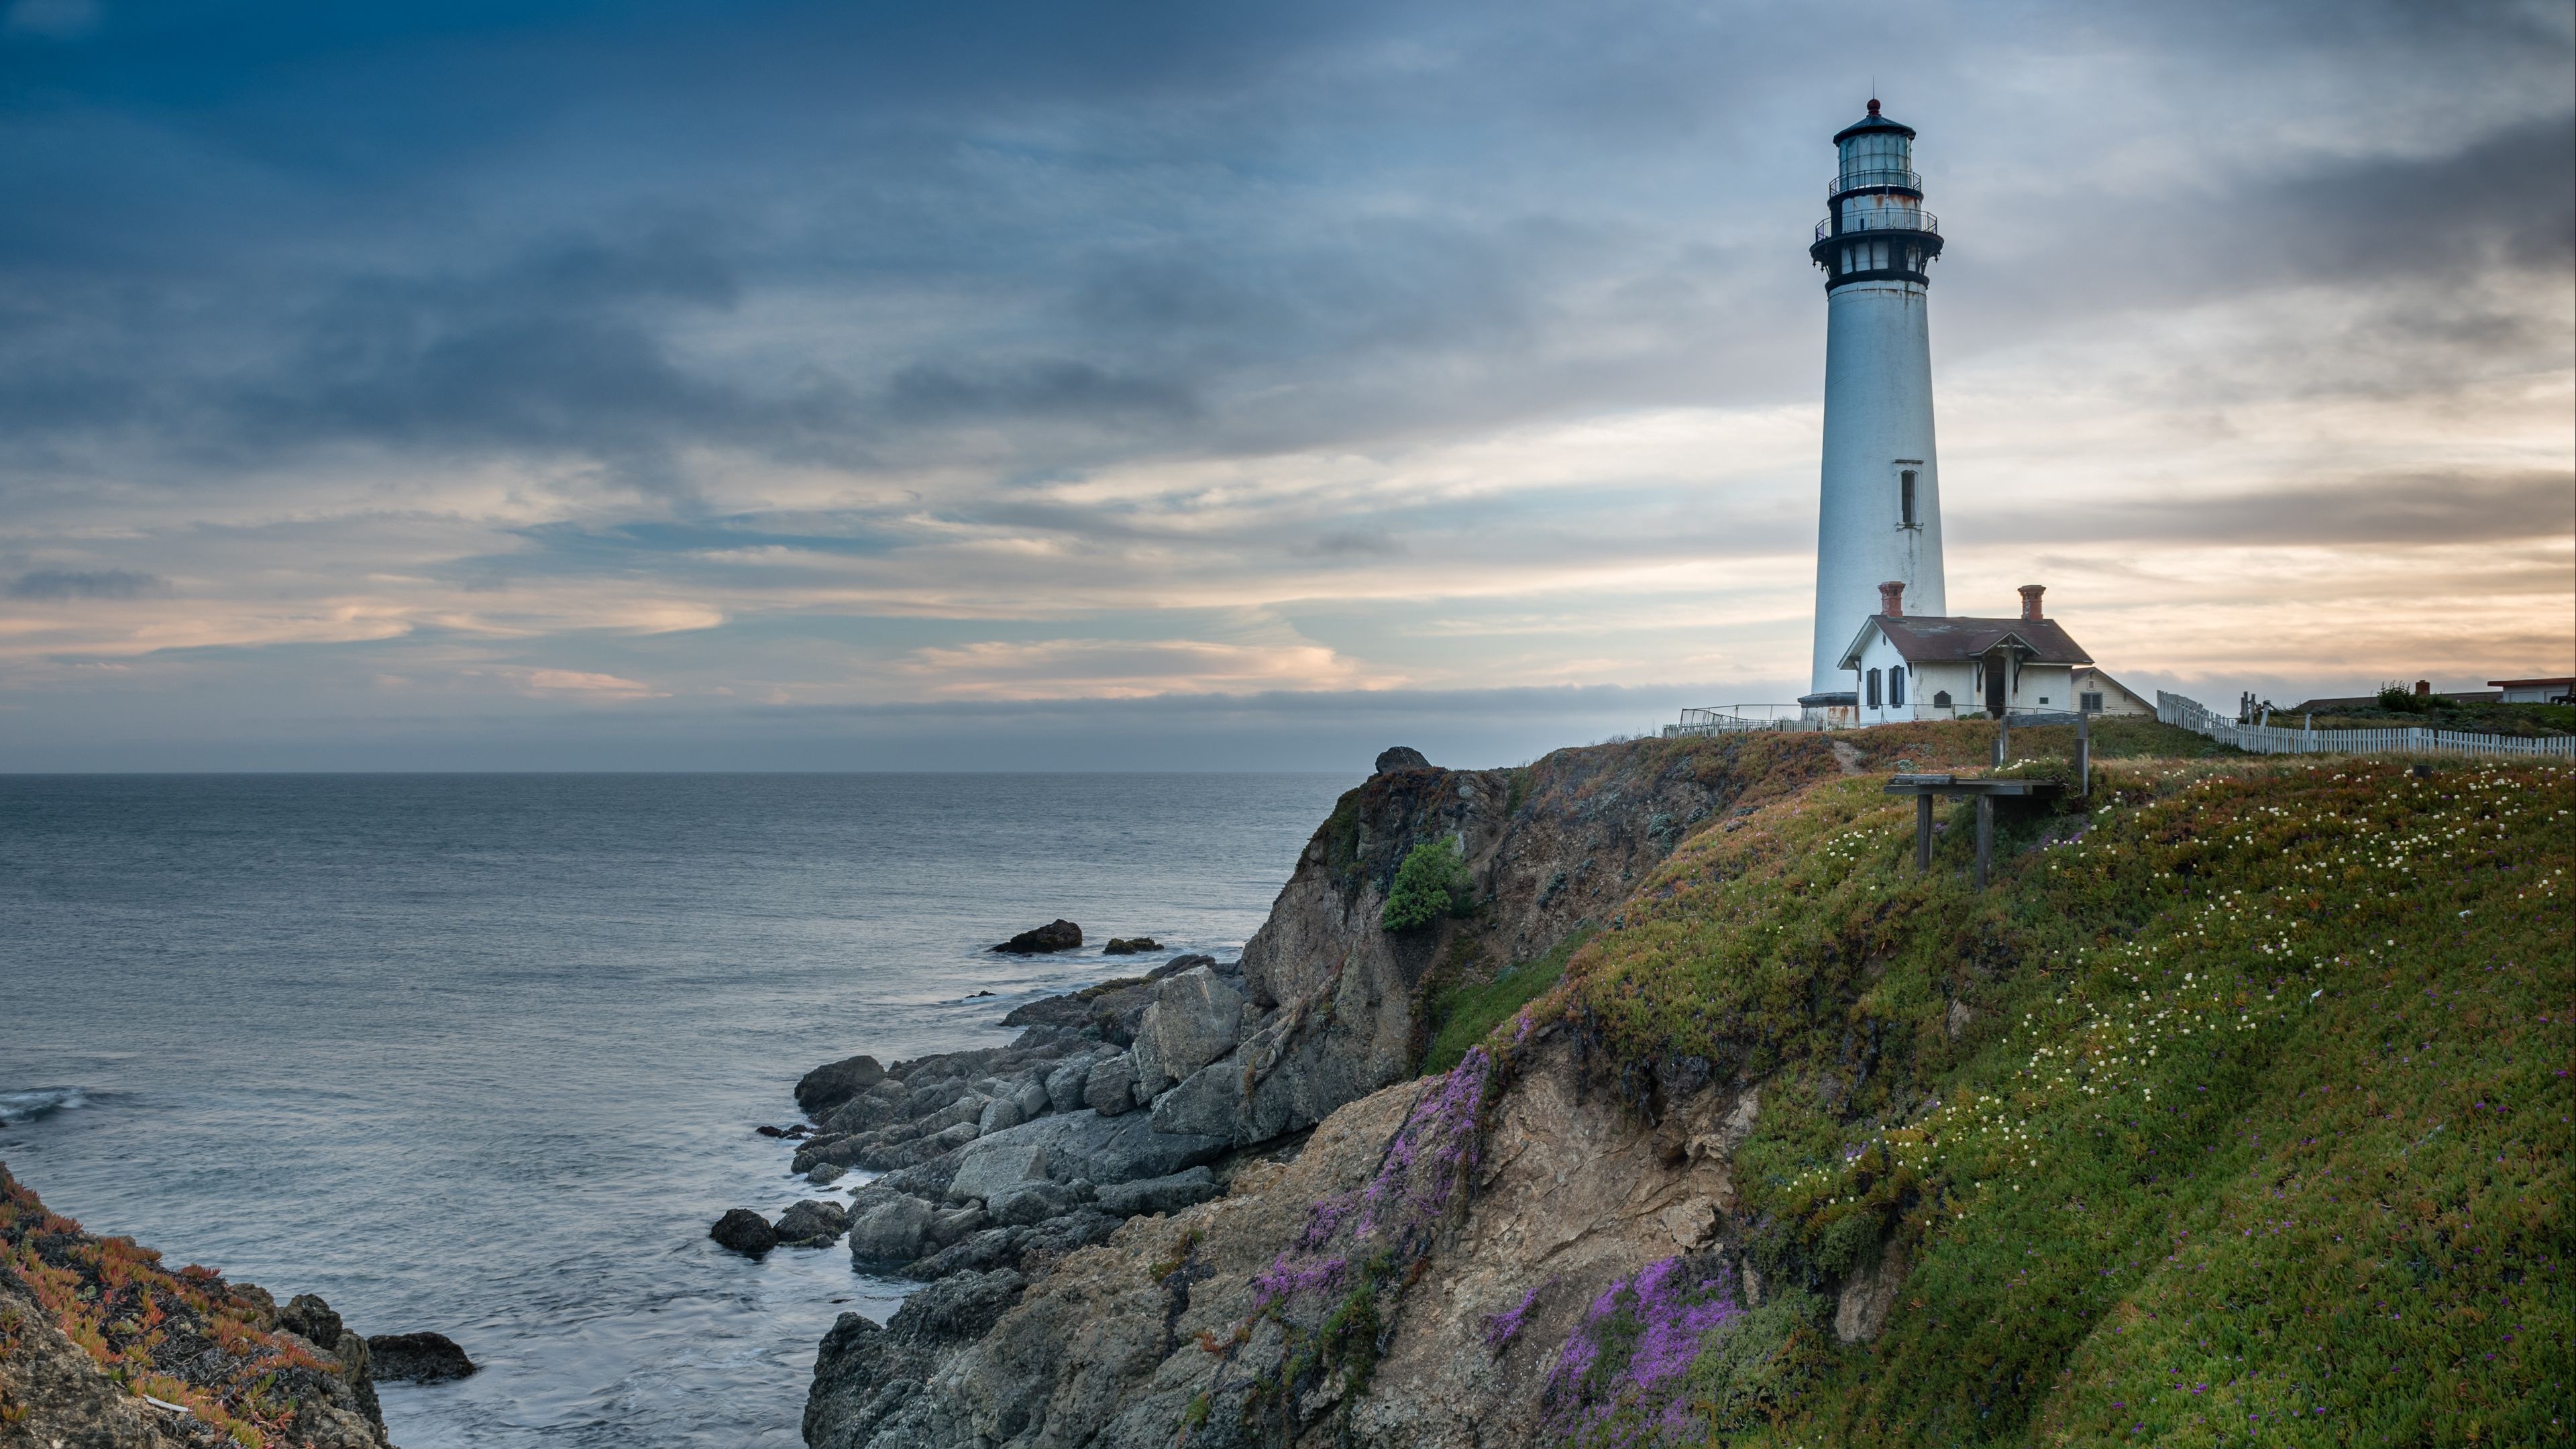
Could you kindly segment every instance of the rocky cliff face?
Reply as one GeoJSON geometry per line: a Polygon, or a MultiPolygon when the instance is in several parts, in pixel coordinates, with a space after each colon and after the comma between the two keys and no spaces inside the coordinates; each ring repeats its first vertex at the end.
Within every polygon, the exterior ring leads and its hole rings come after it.
{"type": "MultiPolygon", "coordinates": [[[[1760,1109],[1756,1089],[1704,1078],[1638,1086],[1591,1079],[1564,1028],[1470,1057],[1446,1078],[1419,1079],[1432,989],[1541,956],[1582,924],[1604,925],[1682,835],[1839,769],[1828,745],[1814,740],[1646,741],[1560,752],[1519,771],[1388,770],[1342,798],[1237,964],[1202,963],[1024,1011],[1031,1032],[1000,1057],[1040,1091],[988,1076],[960,1098],[1045,1100],[1057,1110],[1000,1130],[941,1126],[960,1140],[870,1185],[852,1211],[879,1213],[917,1276],[944,1279],[882,1329],[847,1315],[821,1348],[805,1427],[816,1449],[1273,1442],[1445,1445],[1535,1442],[1549,1431],[1534,1343],[1564,1344],[1608,1283],[1681,1282],[1678,1313],[1710,1312],[1717,1283],[1731,1312],[1751,1280],[1722,1233],[1732,1152],[1760,1109]],[[1454,843],[1477,885],[1472,913],[1419,932],[1388,932],[1379,919],[1403,861],[1418,845],[1454,843]],[[1124,1192],[1108,1179],[1151,1173],[1176,1191],[1124,1192]]],[[[873,1088],[890,1111],[932,1102],[913,1082],[945,1068],[901,1063],[902,1086],[873,1088]]]]}
{"type": "Polygon", "coordinates": [[[0,1449],[153,1449],[250,1443],[310,1449],[389,1449],[370,1371],[370,1347],[316,1296],[298,1296],[281,1309],[265,1291],[194,1266],[172,1273],[159,1267],[159,1255],[124,1238],[99,1238],[53,1212],[0,1168],[0,1449]]]}

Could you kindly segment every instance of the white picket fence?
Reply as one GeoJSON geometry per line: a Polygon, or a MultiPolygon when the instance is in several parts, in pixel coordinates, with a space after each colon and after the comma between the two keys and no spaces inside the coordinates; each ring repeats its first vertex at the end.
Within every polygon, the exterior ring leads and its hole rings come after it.
{"type": "Polygon", "coordinates": [[[2576,758],[2576,737],[2527,738],[2416,727],[2367,730],[2315,730],[2238,724],[2183,696],[2158,690],[2158,719],[2246,751],[2261,753],[2429,753],[2576,758]]]}

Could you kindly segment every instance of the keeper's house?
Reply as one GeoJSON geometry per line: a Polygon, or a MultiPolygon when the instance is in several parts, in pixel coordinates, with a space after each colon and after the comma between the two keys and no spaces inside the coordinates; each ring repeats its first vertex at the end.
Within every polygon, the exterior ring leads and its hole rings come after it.
{"type": "Polygon", "coordinates": [[[1901,583],[1881,585],[1881,613],[1867,618],[1841,658],[1841,667],[1855,674],[1858,724],[1986,716],[2153,713],[2137,696],[2099,672],[2084,649],[2042,611],[2043,585],[2021,586],[2022,612],[2019,618],[1904,616],[1901,583]]]}

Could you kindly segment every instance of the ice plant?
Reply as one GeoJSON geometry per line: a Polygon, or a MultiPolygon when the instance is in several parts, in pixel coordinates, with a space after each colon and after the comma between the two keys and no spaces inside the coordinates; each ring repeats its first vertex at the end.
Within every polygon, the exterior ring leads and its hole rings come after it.
{"type": "Polygon", "coordinates": [[[1591,1303],[1551,1369],[1544,1395],[1568,1434],[1603,1427],[1615,1417],[1638,1431],[1682,1432],[1688,1407],[1672,1400],[1671,1389],[1698,1356],[1708,1336],[1739,1316],[1739,1309],[1718,1281],[1699,1279],[1679,1257],[1653,1262],[1632,1277],[1616,1280],[1591,1303]]]}

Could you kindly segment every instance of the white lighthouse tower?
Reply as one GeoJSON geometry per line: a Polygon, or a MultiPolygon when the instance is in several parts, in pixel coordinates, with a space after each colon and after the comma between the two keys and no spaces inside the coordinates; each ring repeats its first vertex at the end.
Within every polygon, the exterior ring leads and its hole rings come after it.
{"type": "Polygon", "coordinates": [[[1840,167],[1829,191],[1829,217],[1816,228],[1810,255],[1826,274],[1828,337],[1811,693],[1800,700],[1811,718],[1857,703],[1840,660],[1865,619],[1881,611],[1881,584],[1900,582],[1906,614],[1946,615],[1936,451],[1928,344],[1928,267],[1943,247],[1935,217],[1924,209],[1921,178],[1912,168],[1913,129],[1881,116],[1879,100],[1871,99],[1866,117],[1835,135],[1840,167]]]}

